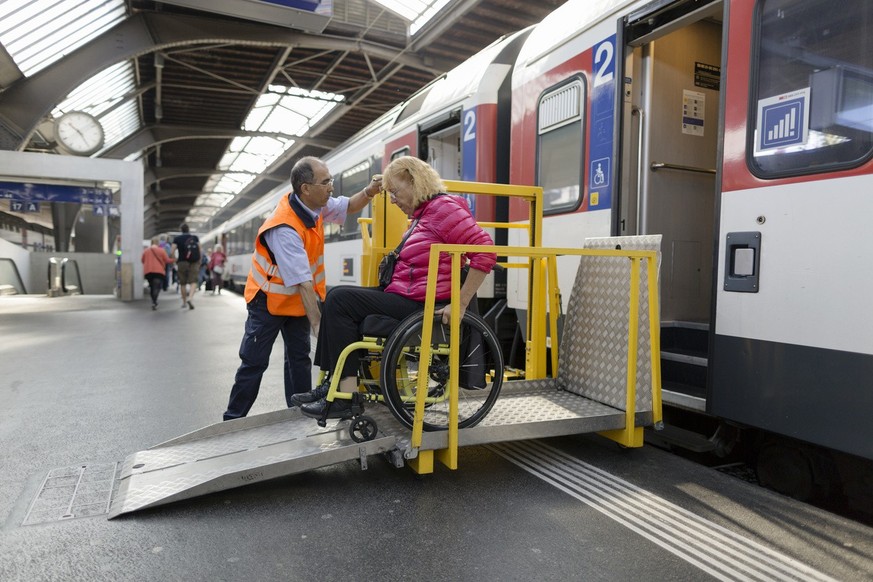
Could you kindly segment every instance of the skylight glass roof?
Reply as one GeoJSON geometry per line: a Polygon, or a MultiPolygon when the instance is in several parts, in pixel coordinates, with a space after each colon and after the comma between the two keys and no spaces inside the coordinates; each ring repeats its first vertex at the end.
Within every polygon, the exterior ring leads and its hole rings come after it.
{"type": "Polygon", "coordinates": [[[105,140],[104,147],[111,147],[136,131],[141,127],[135,100],[125,98],[134,93],[136,86],[132,62],[126,61],[107,68],[83,83],[69,94],[51,113],[54,118],[70,111],[85,111],[97,117],[104,129],[105,140]]]}
{"type": "Polygon", "coordinates": [[[377,4],[381,5],[410,22],[409,34],[413,35],[419,30],[448,4],[449,0],[372,0],[377,4]]]}
{"type": "Polygon", "coordinates": [[[81,0],[77,2],[66,0],[2,0],[0,4],[0,41],[25,77],[29,77],[83,45],[126,18],[125,0],[81,0]]]}
{"type": "Polygon", "coordinates": [[[225,172],[211,176],[204,187],[205,193],[197,198],[195,205],[188,217],[189,222],[205,222],[230,202],[260,174],[266,170],[288,149],[295,143],[293,136],[305,136],[320,120],[344,100],[344,96],[314,91],[307,91],[292,87],[270,86],[267,92],[260,97],[243,124],[243,130],[285,134],[281,136],[240,137],[233,139],[217,168],[225,172]]]}

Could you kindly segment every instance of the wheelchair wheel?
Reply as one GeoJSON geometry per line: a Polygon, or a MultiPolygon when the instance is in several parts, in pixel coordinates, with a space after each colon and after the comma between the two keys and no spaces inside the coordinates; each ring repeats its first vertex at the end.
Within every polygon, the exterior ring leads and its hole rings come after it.
{"type": "Polygon", "coordinates": [[[370,416],[362,415],[352,420],[352,421],[349,427],[349,433],[352,440],[358,443],[366,442],[374,439],[377,435],[377,427],[376,423],[370,416]]]}
{"type": "MultiPolygon", "coordinates": [[[[474,427],[490,411],[499,394],[503,378],[503,360],[499,345],[493,333],[480,316],[465,312],[460,331],[458,416],[458,428],[474,427]]],[[[418,388],[418,373],[422,346],[423,313],[416,313],[402,321],[386,343],[381,366],[381,383],[385,400],[395,417],[409,429],[413,424],[415,401],[418,388]]],[[[432,359],[429,367],[428,392],[425,402],[424,431],[447,430],[449,414],[449,327],[436,320],[432,335],[432,359]]]]}

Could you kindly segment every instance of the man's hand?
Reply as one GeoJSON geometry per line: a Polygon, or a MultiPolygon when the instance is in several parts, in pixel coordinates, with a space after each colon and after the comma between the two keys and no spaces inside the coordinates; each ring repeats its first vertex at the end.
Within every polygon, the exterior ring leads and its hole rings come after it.
{"type": "Polygon", "coordinates": [[[366,196],[371,200],[380,192],[382,191],[382,175],[378,174],[373,176],[371,182],[367,186],[364,191],[366,196]]]}

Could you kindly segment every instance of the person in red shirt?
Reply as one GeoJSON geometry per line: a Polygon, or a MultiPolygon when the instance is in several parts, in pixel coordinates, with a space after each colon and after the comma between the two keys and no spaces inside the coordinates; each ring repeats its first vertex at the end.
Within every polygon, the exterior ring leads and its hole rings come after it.
{"type": "Polygon", "coordinates": [[[213,294],[217,293],[220,294],[223,279],[223,275],[226,265],[227,256],[223,251],[223,246],[219,244],[214,247],[209,259],[208,270],[211,274],[213,283],[213,294]]]}
{"type": "Polygon", "coordinates": [[[164,285],[168,265],[172,263],[173,259],[169,257],[165,251],[159,244],[158,238],[151,238],[151,245],[143,251],[142,257],[142,261],[144,269],[144,275],[149,284],[152,303],[152,310],[156,310],[158,305],[158,297],[164,285]]]}

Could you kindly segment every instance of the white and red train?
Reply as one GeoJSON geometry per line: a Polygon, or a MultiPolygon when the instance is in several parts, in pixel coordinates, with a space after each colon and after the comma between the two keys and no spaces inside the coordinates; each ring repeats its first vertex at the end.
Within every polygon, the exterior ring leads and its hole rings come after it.
{"type": "MultiPolygon", "coordinates": [[[[545,193],[544,246],[579,247],[588,236],[663,234],[660,280],[664,394],[668,421],[691,421],[710,438],[688,442],[725,453],[740,441],[754,451],[761,481],[801,498],[838,487],[873,507],[873,431],[867,421],[873,409],[873,267],[873,238],[867,234],[873,198],[873,3],[857,0],[835,3],[824,0],[570,0],[539,24],[500,40],[432,83],[325,158],[337,178],[336,193],[355,191],[397,155],[414,155],[429,161],[446,179],[541,185],[545,193]]],[[[254,232],[288,184],[206,237],[226,236],[235,282],[245,281],[254,232]]],[[[328,233],[328,283],[357,283],[358,229],[352,216],[347,227],[328,233]]],[[[521,322],[525,315],[527,282],[522,269],[491,277],[482,294],[487,307],[504,304],[521,322]]],[[[470,198],[479,220],[526,219],[524,205],[470,198]]],[[[559,274],[566,298],[576,272],[568,263],[559,274]]],[[[496,232],[497,242],[515,243],[512,233],[496,232]]]]}

